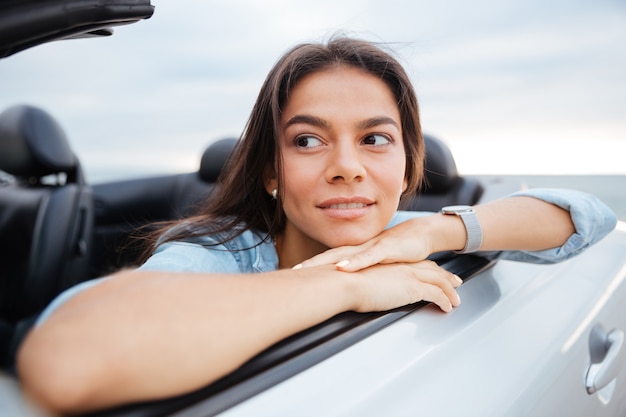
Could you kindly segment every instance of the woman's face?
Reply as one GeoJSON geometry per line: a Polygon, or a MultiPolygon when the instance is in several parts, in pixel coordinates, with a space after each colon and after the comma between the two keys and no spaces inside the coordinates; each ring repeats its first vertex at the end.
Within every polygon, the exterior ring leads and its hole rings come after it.
{"type": "MultiPolygon", "coordinates": [[[[308,75],[301,80],[291,92],[281,115],[279,136],[284,174],[281,197],[286,218],[285,241],[300,245],[333,247],[363,243],[381,232],[397,209],[400,197],[406,187],[405,170],[406,163],[400,114],[393,94],[384,82],[372,75],[356,68],[341,66],[308,75]]],[[[267,189],[277,188],[277,179],[272,179],[267,189]]]]}

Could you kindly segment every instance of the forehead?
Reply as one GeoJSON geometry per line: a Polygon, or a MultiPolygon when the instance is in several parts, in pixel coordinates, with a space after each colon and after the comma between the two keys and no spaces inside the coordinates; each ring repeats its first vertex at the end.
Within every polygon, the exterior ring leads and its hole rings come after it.
{"type": "Polygon", "coordinates": [[[281,124],[295,115],[301,113],[312,114],[323,117],[341,117],[366,118],[384,116],[390,117],[399,122],[400,118],[399,108],[395,96],[387,84],[378,77],[361,69],[347,66],[337,66],[314,72],[305,76],[293,87],[281,112],[281,124]]]}

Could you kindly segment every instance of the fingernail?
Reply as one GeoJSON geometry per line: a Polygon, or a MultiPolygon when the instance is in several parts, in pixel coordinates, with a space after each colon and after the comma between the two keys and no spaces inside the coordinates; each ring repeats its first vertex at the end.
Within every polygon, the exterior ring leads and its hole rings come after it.
{"type": "Polygon", "coordinates": [[[347,266],[350,262],[349,260],[343,260],[341,261],[340,261],[335,264],[337,268],[338,267],[343,267],[347,266]]]}
{"type": "Polygon", "coordinates": [[[302,264],[298,264],[294,266],[291,268],[294,270],[300,269],[302,268],[302,264]]]}
{"type": "Polygon", "coordinates": [[[459,276],[455,275],[455,279],[456,279],[458,283],[463,283],[463,281],[459,276]]]}

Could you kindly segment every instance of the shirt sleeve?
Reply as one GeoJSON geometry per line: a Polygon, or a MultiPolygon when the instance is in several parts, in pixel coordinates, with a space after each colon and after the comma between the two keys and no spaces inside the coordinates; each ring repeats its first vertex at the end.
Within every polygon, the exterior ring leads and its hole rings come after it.
{"type": "MultiPolygon", "coordinates": [[[[604,203],[593,195],[576,190],[566,189],[534,188],[514,193],[508,196],[524,196],[536,198],[549,203],[554,204],[568,211],[576,230],[561,247],[538,251],[509,250],[505,251],[480,251],[476,254],[492,259],[503,259],[541,264],[556,263],[570,258],[580,253],[603,238],[614,229],[617,223],[617,218],[614,212],[604,203]]],[[[403,211],[397,212],[387,227],[391,227],[397,224],[414,217],[432,214],[428,212],[412,212],[403,211]]]]}
{"type": "Polygon", "coordinates": [[[569,211],[575,230],[562,246],[540,251],[517,251],[483,252],[485,256],[502,259],[545,264],[559,262],[570,258],[580,253],[603,238],[614,229],[617,223],[617,218],[614,212],[604,203],[594,195],[570,189],[534,188],[514,193],[510,196],[524,196],[536,198],[558,206],[569,211]]]}
{"type": "Polygon", "coordinates": [[[238,252],[234,251],[229,251],[224,245],[217,245],[207,248],[198,243],[175,241],[177,242],[170,242],[160,245],[146,262],[137,269],[142,270],[162,271],[179,272],[201,272],[224,273],[240,273],[241,271],[236,258],[238,252]]]}

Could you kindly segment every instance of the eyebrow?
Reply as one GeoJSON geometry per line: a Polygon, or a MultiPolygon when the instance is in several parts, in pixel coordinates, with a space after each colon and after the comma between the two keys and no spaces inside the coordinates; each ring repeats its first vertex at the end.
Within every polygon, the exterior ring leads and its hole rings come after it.
{"type": "Polygon", "coordinates": [[[285,128],[295,124],[306,124],[318,127],[326,128],[330,126],[327,121],[321,118],[315,116],[304,114],[296,115],[289,119],[285,125],[285,128]]]}
{"type": "MultiPolygon", "coordinates": [[[[327,129],[330,125],[326,120],[312,115],[304,114],[296,115],[287,121],[285,128],[295,124],[306,124],[327,129]]],[[[367,129],[386,124],[394,125],[400,131],[400,127],[396,121],[390,117],[386,116],[378,116],[363,120],[357,124],[357,127],[361,129],[367,129]]]]}
{"type": "Polygon", "coordinates": [[[386,116],[377,116],[379,117],[374,117],[361,121],[358,125],[359,128],[364,129],[372,128],[380,125],[389,124],[395,126],[400,131],[400,127],[396,121],[390,117],[386,116]]]}

